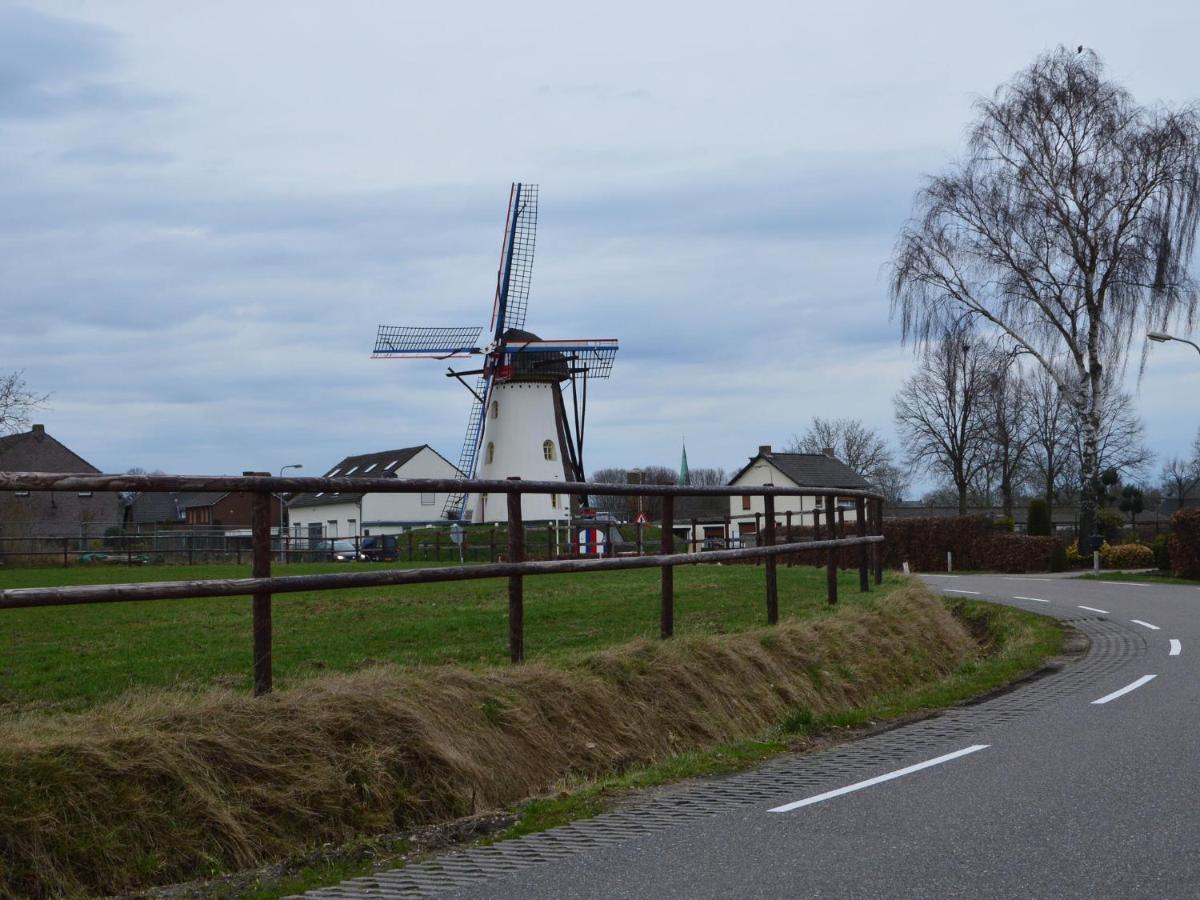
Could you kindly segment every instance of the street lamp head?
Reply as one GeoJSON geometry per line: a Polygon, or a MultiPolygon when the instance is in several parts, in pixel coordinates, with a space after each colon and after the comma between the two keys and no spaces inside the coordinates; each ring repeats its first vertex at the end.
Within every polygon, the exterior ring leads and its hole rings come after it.
{"type": "Polygon", "coordinates": [[[1167,342],[1175,339],[1173,336],[1162,332],[1148,332],[1147,337],[1151,340],[1157,342],[1167,342]]]}

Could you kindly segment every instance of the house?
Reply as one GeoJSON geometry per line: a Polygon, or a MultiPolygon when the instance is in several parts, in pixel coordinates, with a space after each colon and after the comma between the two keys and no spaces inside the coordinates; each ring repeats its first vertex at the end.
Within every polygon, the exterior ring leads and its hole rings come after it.
{"type": "MultiPolygon", "coordinates": [[[[253,492],[195,492],[178,494],[178,505],[182,512],[185,525],[190,529],[210,529],[224,531],[227,535],[236,534],[249,535],[252,523],[253,492]]],[[[270,523],[272,530],[277,529],[281,521],[284,502],[282,498],[274,497],[270,505],[270,523]]],[[[243,476],[270,476],[269,472],[244,471],[243,476]]]]}
{"type": "MultiPolygon", "coordinates": [[[[57,536],[81,538],[101,536],[107,528],[121,525],[123,516],[119,494],[115,492],[0,492],[0,537],[44,537],[57,536]]],[[[0,437],[0,471],[100,474],[99,470],[49,434],[41,424],[34,424],[30,431],[0,437]]]]}
{"type": "Polygon", "coordinates": [[[155,531],[180,527],[185,521],[185,509],[180,503],[182,494],[178,492],[152,492],[144,491],[137,494],[126,508],[125,519],[126,527],[135,532],[155,531]]]}
{"type": "MultiPolygon", "coordinates": [[[[831,448],[822,453],[775,453],[769,445],[759,446],[758,453],[730,480],[730,485],[790,487],[844,488],[858,490],[870,490],[870,484],[859,474],[835,457],[831,448]]],[[[732,531],[740,538],[756,534],[764,509],[764,497],[747,495],[729,497],[729,513],[732,531]]],[[[815,511],[821,511],[821,526],[825,526],[825,497],[785,497],[775,497],[776,521],[782,528],[790,511],[794,525],[813,525],[815,511]]],[[[853,500],[838,503],[839,516],[847,523],[855,523],[856,517],[853,500]]]]}
{"type": "MultiPolygon", "coordinates": [[[[442,512],[449,495],[445,492],[409,493],[337,493],[318,492],[297,495],[287,505],[292,538],[320,539],[373,534],[398,534],[413,526],[442,521],[442,512]]],[[[456,467],[427,445],[346,457],[326,473],[326,477],[414,478],[455,479],[462,477],[456,467]]]]}

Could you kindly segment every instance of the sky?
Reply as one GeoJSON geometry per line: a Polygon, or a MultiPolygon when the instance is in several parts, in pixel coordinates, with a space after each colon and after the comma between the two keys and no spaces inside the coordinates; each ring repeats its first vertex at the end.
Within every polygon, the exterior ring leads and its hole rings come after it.
{"type": "MultiPolygon", "coordinates": [[[[0,3],[0,371],[22,370],[30,387],[53,394],[39,422],[104,472],[140,467],[184,474],[222,474],[299,464],[319,475],[344,456],[425,443],[456,460],[471,398],[435,361],[370,360],[377,324],[487,325],[510,181],[540,184],[539,228],[527,327],[543,337],[619,337],[622,347],[611,379],[590,392],[586,468],[676,463],[685,437],[691,466],[740,467],[761,443],[781,447],[814,417],[856,416],[896,442],[891,398],[916,361],[889,315],[886,264],[921,180],[961,155],[974,102],[1054,45],[1088,45],[1141,102],[1186,103],[1200,96],[1200,6],[1191,2],[962,4],[654,3],[469,2],[86,2],[0,3]]],[[[1157,345],[1139,382],[1136,345],[1129,379],[1158,457],[1185,453],[1197,427],[1200,362],[1188,346],[1157,345]]]]}

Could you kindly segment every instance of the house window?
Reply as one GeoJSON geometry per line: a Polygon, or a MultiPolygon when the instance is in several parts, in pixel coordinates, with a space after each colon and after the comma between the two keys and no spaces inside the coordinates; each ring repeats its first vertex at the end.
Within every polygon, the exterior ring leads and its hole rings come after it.
{"type": "Polygon", "coordinates": [[[545,459],[549,461],[553,461],[555,457],[553,440],[545,440],[543,443],[543,454],[545,459]]]}
{"type": "Polygon", "coordinates": [[[742,510],[746,511],[751,509],[751,497],[748,495],[742,495],[742,510]]]}
{"type": "Polygon", "coordinates": [[[357,532],[357,520],[352,518],[348,519],[348,532],[352,535],[357,532]]]}
{"type": "Polygon", "coordinates": [[[30,497],[30,492],[26,490],[24,491],[14,491],[14,495],[18,497],[30,497]]]}
{"type": "Polygon", "coordinates": [[[338,525],[337,520],[327,520],[327,532],[329,536],[336,537],[338,533],[338,525]]]}
{"type": "Polygon", "coordinates": [[[434,506],[436,501],[435,493],[429,492],[422,492],[420,496],[420,502],[422,506],[434,506]]]}
{"type": "Polygon", "coordinates": [[[558,494],[554,493],[556,494],[551,494],[551,502],[552,508],[558,509],[558,494]]]}
{"type": "Polygon", "coordinates": [[[318,522],[308,523],[308,537],[310,541],[320,540],[323,536],[323,527],[321,523],[318,522]]]}
{"type": "Polygon", "coordinates": [[[493,400],[490,406],[490,416],[493,420],[498,418],[498,401],[493,400]]]}
{"type": "Polygon", "coordinates": [[[494,461],[494,443],[492,442],[487,443],[485,459],[486,464],[492,464],[494,461]]]}
{"type": "Polygon", "coordinates": [[[90,498],[93,496],[93,492],[89,491],[82,491],[78,493],[78,497],[83,498],[90,498]]]}
{"type": "Polygon", "coordinates": [[[817,496],[814,501],[814,506],[818,508],[823,508],[825,504],[825,498],[822,494],[822,496],[817,496]]]}

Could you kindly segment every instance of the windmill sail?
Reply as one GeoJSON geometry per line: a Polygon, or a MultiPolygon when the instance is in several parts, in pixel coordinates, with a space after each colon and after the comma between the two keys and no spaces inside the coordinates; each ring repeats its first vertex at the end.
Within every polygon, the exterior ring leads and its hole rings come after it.
{"type": "Polygon", "coordinates": [[[515,183],[511,189],[508,215],[502,249],[492,318],[493,340],[498,341],[507,329],[523,329],[525,322],[535,248],[538,207],[538,185],[515,183]]]}
{"type": "Polygon", "coordinates": [[[431,357],[439,359],[468,356],[473,353],[479,353],[478,340],[483,331],[482,327],[416,327],[379,325],[377,333],[377,338],[372,358],[402,357],[431,357]]]}
{"type": "MultiPolygon", "coordinates": [[[[473,477],[477,460],[477,455],[482,433],[482,428],[491,386],[491,378],[485,375],[478,378],[475,387],[475,394],[457,467],[463,478],[468,479],[473,477]]],[[[442,512],[443,518],[458,520],[463,518],[466,495],[465,490],[455,490],[449,494],[442,512]]]]}

